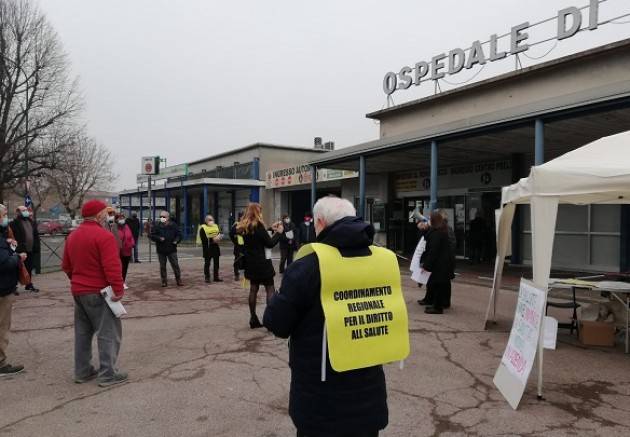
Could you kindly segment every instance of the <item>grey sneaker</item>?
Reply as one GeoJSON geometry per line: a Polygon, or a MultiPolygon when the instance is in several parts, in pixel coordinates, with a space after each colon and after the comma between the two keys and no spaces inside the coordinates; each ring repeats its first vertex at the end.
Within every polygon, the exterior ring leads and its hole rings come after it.
{"type": "Polygon", "coordinates": [[[107,387],[118,384],[126,382],[128,379],[128,374],[125,372],[117,372],[112,378],[105,380],[101,381],[98,383],[99,387],[107,387]]]}
{"type": "Polygon", "coordinates": [[[0,377],[14,375],[20,373],[24,371],[24,366],[20,365],[13,366],[8,364],[5,365],[1,367],[0,368],[0,377]]]}
{"type": "Polygon", "coordinates": [[[95,369],[91,369],[93,370],[85,377],[75,377],[74,382],[77,384],[83,384],[95,379],[97,377],[98,373],[95,369]]]}

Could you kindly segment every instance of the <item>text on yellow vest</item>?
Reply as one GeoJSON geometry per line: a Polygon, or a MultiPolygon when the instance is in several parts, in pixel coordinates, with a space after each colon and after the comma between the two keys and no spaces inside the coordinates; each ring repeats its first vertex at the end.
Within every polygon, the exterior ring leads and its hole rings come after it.
{"type": "Polygon", "coordinates": [[[321,282],[321,303],[324,311],[328,351],[332,368],[339,372],[363,368],[405,359],[409,354],[408,314],[402,291],[399,267],[395,254],[387,249],[374,246],[370,246],[371,255],[359,257],[343,257],[337,248],[321,243],[313,243],[302,247],[295,258],[299,259],[315,251],[318,257],[321,282]]]}

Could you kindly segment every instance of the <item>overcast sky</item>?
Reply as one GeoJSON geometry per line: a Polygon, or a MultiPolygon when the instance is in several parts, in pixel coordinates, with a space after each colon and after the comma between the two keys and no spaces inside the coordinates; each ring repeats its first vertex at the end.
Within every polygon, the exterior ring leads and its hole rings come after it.
{"type": "MultiPolygon", "coordinates": [[[[508,33],[511,27],[526,21],[533,22],[556,15],[558,10],[568,6],[586,6],[589,0],[399,0],[319,0],[310,2],[291,0],[250,0],[228,1],[189,0],[40,0],[40,5],[59,34],[86,97],[86,119],[90,133],[113,152],[120,178],[115,188],[134,187],[142,156],[159,155],[168,159],[169,166],[256,142],[311,146],[315,135],[336,142],[338,148],[378,138],[378,126],[364,115],[385,106],[386,99],[382,89],[383,75],[457,47],[466,48],[475,40],[487,40],[492,33],[508,33]]],[[[609,24],[558,43],[545,60],[630,37],[630,24],[609,24]]],[[[601,20],[630,12],[629,0],[608,0],[600,5],[601,20]]],[[[395,104],[432,93],[432,86],[427,84],[394,94],[395,104]]],[[[477,79],[512,70],[515,62],[512,57],[487,67],[477,79]]],[[[555,29],[543,26],[530,32],[532,41],[554,35],[555,29]]],[[[547,53],[553,42],[530,48],[531,58],[547,53]]],[[[453,82],[468,80],[477,70],[467,70],[449,79],[453,82]]],[[[525,66],[541,62],[523,58],[525,66]]]]}

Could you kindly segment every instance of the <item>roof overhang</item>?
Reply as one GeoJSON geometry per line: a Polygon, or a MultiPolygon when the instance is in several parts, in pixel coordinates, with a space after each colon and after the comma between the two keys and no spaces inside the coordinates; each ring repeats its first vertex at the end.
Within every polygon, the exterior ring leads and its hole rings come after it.
{"type": "MultiPolygon", "coordinates": [[[[167,183],[161,186],[157,186],[151,189],[156,192],[167,190],[174,190],[182,188],[201,188],[206,186],[212,191],[220,191],[224,190],[253,188],[266,186],[264,181],[248,179],[236,179],[214,178],[202,178],[200,179],[193,179],[167,183]]],[[[119,193],[121,195],[141,193],[147,192],[147,188],[124,190],[119,193]]]]}

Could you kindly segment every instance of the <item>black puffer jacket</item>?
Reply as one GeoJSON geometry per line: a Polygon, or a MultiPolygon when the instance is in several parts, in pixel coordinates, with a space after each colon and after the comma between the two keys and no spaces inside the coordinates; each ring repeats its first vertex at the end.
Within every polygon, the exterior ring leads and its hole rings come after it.
{"type": "MultiPolygon", "coordinates": [[[[378,366],[340,373],[334,372],[327,357],[327,380],[321,383],[321,358],[324,316],[320,300],[321,283],[317,254],[311,254],[292,263],[285,272],[279,294],[275,295],[269,303],[264,314],[264,325],[280,338],[290,337],[289,358],[291,370],[291,381],[289,413],[298,430],[307,435],[333,437],[351,432],[384,430],[388,422],[388,413],[385,377],[382,366],[378,366]]],[[[370,255],[369,246],[373,242],[374,228],[357,217],[346,217],[336,222],[320,233],[316,241],[337,247],[345,258],[370,255]]]]}
{"type": "Polygon", "coordinates": [[[18,279],[19,256],[12,250],[6,239],[7,239],[6,228],[0,228],[0,298],[14,293],[17,287],[18,279]]]}

